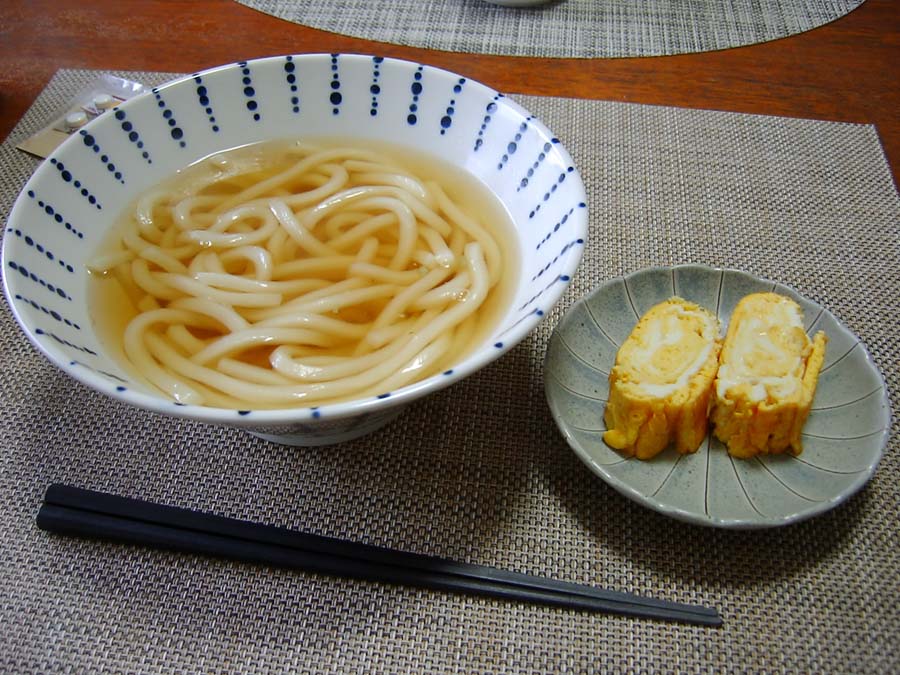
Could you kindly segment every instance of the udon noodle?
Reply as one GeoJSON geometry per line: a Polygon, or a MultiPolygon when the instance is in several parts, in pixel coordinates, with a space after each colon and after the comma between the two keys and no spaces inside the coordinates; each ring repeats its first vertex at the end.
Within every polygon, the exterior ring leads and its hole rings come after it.
{"type": "Polygon", "coordinates": [[[483,316],[510,262],[500,235],[449,196],[439,182],[418,176],[380,149],[297,141],[262,144],[211,156],[140,197],[88,269],[114,283],[127,308],[123,310],[105,292],[97,313],[114,312],[121,328],[120,349],[132,372],[178,403],[242,409],[309,406],[382,395],[451,367],[477,343],[491,317],[483,316]]]}

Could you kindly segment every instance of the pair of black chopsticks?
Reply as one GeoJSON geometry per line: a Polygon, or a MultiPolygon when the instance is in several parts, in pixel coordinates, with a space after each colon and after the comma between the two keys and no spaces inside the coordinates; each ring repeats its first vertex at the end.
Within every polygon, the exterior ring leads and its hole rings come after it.
{"type": "Polygon", "coordinates": [[[48,487],[37,517],[37,527],[55,533],[110,540],[303,570],[315,573],[447,591],[460,592],[560,607],[714,626],[723,622],[715,609],[648,598],[560,581],[310,534],[58,484],[48,487]]]}

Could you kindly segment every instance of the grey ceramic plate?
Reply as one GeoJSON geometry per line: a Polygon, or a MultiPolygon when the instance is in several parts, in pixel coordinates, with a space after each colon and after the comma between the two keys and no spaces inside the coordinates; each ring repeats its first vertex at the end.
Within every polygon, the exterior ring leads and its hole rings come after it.
{"type": "Polygon", "coordinates": [[[666,515],[697,524],[728,528],[759,528],[783,525],[812,517],[833,508],[860,489],[874,473],[889,435],[890,407],[884,380],[859,340],[827,310],[785,286],[741,272],[697,266],[646,269],[605,283],[572,305],[552,334],[544,366],[545,391],[553,416],[570,446],[587,466],[623,495],[666,515]],[[716,312],[724,329],[738,300],[751,292],[772,291],[794,298],[804,310],[807,332],[825,331],[829,340],[813,406],[803,433],[804,450],[800,456],[780,455],[740,461],[729,456],[721,443],[710,435],[695,454],[681,455],[669,448],[651,461],[630,460],[607,446],[602,439],[609,373],[618,349],[638,320],[651,306],[676,294],[716,312]]]}

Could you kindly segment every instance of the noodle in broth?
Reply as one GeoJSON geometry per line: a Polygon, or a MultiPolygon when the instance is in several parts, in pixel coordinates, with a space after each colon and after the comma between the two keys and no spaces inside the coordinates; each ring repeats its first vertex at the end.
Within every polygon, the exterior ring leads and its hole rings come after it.
{"type": "Polygon", "coordinates": [[[505,307],[515,280],[515,257],[510,254],[509,216],[488,190],[458,170],[371,143],[280,141],[249,146],[208,157],[140,197],[114,230],[113,237],[90,263],[98,332],[109,336],[131,372],[179,403],[241,409],[310,406],[380,395],[450,368],[483,339],[505,307]]]}

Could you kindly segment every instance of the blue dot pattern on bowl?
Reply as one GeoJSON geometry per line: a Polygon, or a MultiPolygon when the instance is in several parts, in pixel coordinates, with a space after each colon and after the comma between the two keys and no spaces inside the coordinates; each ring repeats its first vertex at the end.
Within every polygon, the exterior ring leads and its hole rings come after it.
{"type": "Polygon", "coordinates": [[[94,356],[98,356],[97,352],[88,347],[76,344],[68,340],[57,335],[53,332],[37,326],[34,331],[38,336],[47,335],[59,344],[66,347],[94,356]]]}
{"type": "Polygon", "coordinates": [[[488,127],[493,119],[493,115],[496,111],[498,106],[496,102],[501,99],[504,95],[497,93],[492,100],[485,108],[485,114],[473,146],[473,151],[478,151],[482,146],[484,142],[484,137],[488,127]]]}
{"type": "Polygon", "coordinates": [[[381,74],[381,65],[384,59],[381,57],[373,57],[372,76],[372,82],[369,89],[371,95],[370,116],[374,117],[378,114],[379,98],[381,91],[379,81],[381,74]]]}
{"type": "Polygon", "coordinates": [[[424,66],[419,65],[413,75],[413,80],[410,85],[411,100],[408,106],[409,113],[407,116],[407,123],[414,126],[418,121],[418,115],[419,101],[424,92],[423,77],[424,66]]]}
{"type": "Polygon", "coordinates": [[[71,302],[72,298],[65,290],[47,281],[24,266],[14,261],[8,261],[8,268],[17,272],[26,279],[48,290],[50,293],[55,294],[60,298],[67,300],[71,302]]]}
{"type": "Polygon", "coordinates": [[[559,144],[558,138],[553,138],[548,142],[544,143],[536,157],[527,170],[525,174],[521,179],[517,191],[520,191],[528,186],[530,181],[540,166],[547,158],[553,147],[553,144],[559,144]]]}
{"type": "Polygon", "coordinates": [[[343,100],[343,96],[340,92],[341,85],[339,69],[339,54],[331,54],[331,66],[332,76],[330,84],[331,92],[329,95],[329,102],[333,105],[332,112],[336,116],[340,111],[340,106],[343,100]]]}
{"type": "MultiPolygon", "coordinates": [[[[452,125],[453,121],[453,116],[455,112],[456,100],[455,98],[451,98],[445,110],[445,114],[440,118],[440,134],[443,136],[452,125]]],[[[461,94],[466,81],[465,78],[459,78],[453,89],[454,94],[461,94]]]]}
{"type": "Polygon", "coordinates": [[[77,330],[81,330],[81,327],[76,323],[66,318],[54,309],[50,309],[39,303],[31,299],[20,294],[17,294],[13,297],[17,300],[26,302],[34,308],[49,316],[59,322],[61,322],[68,326],[70,326],[77,330]]]}
{"type": "MultiPolygon", "coordinates": [[[[126,119],[126,112],[121,109],[117,109],[114,114],[115,119],[119,122],[120,129],[126,134],[128,139],[140,153],[142,158],[149,164],[153,164],[149,153],[144,147],[144,143],[138,131],[135,126],[130,120],[126,119]]],[[[82,137],[84,145],[90,148],[97,154],[100,150],[99,146],[93,136],[89,134],[83,129],[79,132],[82,137]]]]}
{"type": "MultiPolygon", "coordinates": [[[[34,175],[11,213],[3,249],[6,289],[20,321],[30,330],[37,345],[59,366],[78,377],[78,370],[92,372],[109,381],[107,390],[145,408],[160,410],[165,407],[104,356],[84,300],[84,263],[99,244],[106,226],[134,197],[174,171],[213,152],[268,138],[266,128],[277,127],[279,137],[342,133],[421,147],[471,169],[500,196],[517,221],[530,224],[522,235],[531,273],[516,297],[514,313],[491,340],[491,351],[500,353],[518,342],[562,294],[581,256],[586,228],[585,194],[578,180],[570,179],[576,169],[557,138],[512,100],[472,80],[425,65],[375,56],[324,54],[292,55],[241,62],[193,74],[153,89],[95,120],[65,142],[34,175]]],[[[306,408],[309,418],[328,416],[329,406],[306,408]]],[[[260,411],[223,411],[221,418],[264,414],[260,411]]],[[[372,396],[372,400],[403,398],[403,389],[372,396]]],[[[455,367],[436,376],[450,381],[462,372],[455,367]]]]}
{"type": "MultiPolygon", "coordinates": [[[[219,129],[211,103],[206,86],[204,85],[202,76],[198,74],[194,74],[193,79],[197,86],[195,90],[197,97],[198,104],[202,107],[206,115],[212,131],[217,133],[219,129]]],[[[124,120],[124,111],[118,110],[116,115],[122,114],[124,120]]]]}
{"type": "Polygon", "coordinates": [[[560,230],[574,213],[576,208],[581,209],[585,209],[587,205],[583,202],[581,202],[575,207],[570,208],[545,236],[535,246],[536,250],[539,249],[548,242],[554,234],[560,230]]]}
{"type": "Polygon", "coordinates": [[[285,57],[285,62],[283,67],[285,74],[285,81],[290,92],[291,111],[296,114],[300,113],[300,99],[298,95],[299,88],[297,84],[296,65],[293,60],[293,56],[289,55],[285,57]]]}
{"type": "MultiPolygon", "coordinates": [[[[123,175],[117,168],[115,164],[108,155],[104,153],[100,146],[92,136],[91,137],[83,128],[80,132],[82,139],[83,145],[93,151],[92,156],[96,157],[101,162],[108,172],[114,176],[116,180],[123,184],[125,183],[123,175]]],[[[67,182],[73,181],[73,177],[69,171],[65,169],[61,163],[55,162],[51,157],[50,162],[60,170],[62,178],[67,182]]],[[[118,115],[123,115],[123,111],[118,111],[118,115]]]]}
{"type": "MultiPolygon", "coordinates": [[[[114,373],[101,369],[94,368],[83,362],[73,359],[70,363],[71,366],[77,366],[89,369],[102,375],[110,379],[120,381],[118,382],[126,383],[127,381],[114,373]]],[[[120,392],[127,391],[126,387],[120,384],[116,386],[116,390],[120,392]]]]}
{"type": "Polygon", "coordinates": [[[524,134],[528,131],[529,127],[528,122],[532,117],[528,117],[526,121],[522,122],[512,139],[507,143],[506,150],[502,156],[497,166],[497,170],[501,170],[506,166],[509,161],[511,156],[515,154],[518,148],[518,144],[522,139],[524,134]]]}
{"type": "Polygon", "coordinates": [[[177,142],[180,147],[186,147],[186,142],[184,139],[184,131],[179,125],[172,109],[167,106],[166,102],[163,98],[159,88],[154,88],[152,92],[162,116],[166,124],[170,129],[169,133],[172,139],[177,142]]]}
{"type": "MultiPolygon", "coordinates": [[[[78,190],[79,194],[90,204],[98,210],[102,210],[102,205],[98,198],[89,190],[83,186],[81,181],[75,177],[69,169],[60,161],[56,158],[51,156],[48,161],[50,165],[57,169],[60,179],[68,184],[71,184],[74,189],[78,190]]],[[[45,210],[51,215],[53,210],[51,206],[44,206],[45,210]]],[[[104,156],[104,162],[109,160],[104,156]]]]}
{"type": "MultiPolygon", "coordinates": [[[[71,224],[61,213],[50,204],[39,198],[33,190],[28,190],[27,196],[36,201],[40,209],[55,223],[63,226],[64,229],[79,239],[84,239],[84,233],[71,224]]],[[[96,200],[93,195],[89,195],[92,199],[88,201],[93,205],[97,204],[96,200]]],[[[90,194],[84,188],[82,194],[90,194]]]]}
{"type": "MultiPolygon", "coordinates": [[[[7,234],[12,234],[23,240],[26,245],[34,248],[40,253],[44,255],[48,260],[57,262],[57,264],[71,274],[75,272],[74,267],[63,259],[54,254],[49,248],[37,242],[31,236],[24,234],[20,229],[11,227],[6,230],[7,234]]],[[[62,221],[60,216],[60,223],[62,221]]]]}
{"type": "Polygon", "coordinates": [[[251,74],[251,70],[247,62],[243,61],[238,64],[241,68],[242,77],[241,82],[243,86],[242,93],[246,100],[245,106],[251,115],[254,121],[258,122],[263,118],[259,112],[259,103],[256,99],[256,91],[253,85],[253,80],[251,74]]]}

